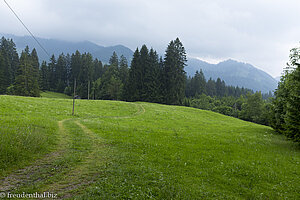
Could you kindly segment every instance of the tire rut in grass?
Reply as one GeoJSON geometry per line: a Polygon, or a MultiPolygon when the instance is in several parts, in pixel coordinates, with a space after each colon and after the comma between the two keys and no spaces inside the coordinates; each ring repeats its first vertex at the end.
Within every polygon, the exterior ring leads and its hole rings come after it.
{"type": "Polygon", "coordinates": [[[60,159],[64,155],[66,146],[69,142],[69,138],[64,128],[63,124],[66,120],[66,119],[58,122],[59,132],[59,141],[57,145],[57,149],[50,153],[37,160],[31,165],[13,172],[9,175],[1,180],[0,181],[0,191],[6,192],[14,190],[25,185],[29,185],[34,184],[41,181],[47,177],[52,175],[54,170],[58,168],[53,161],[60,159]]]}
{"type": "MultiPolygon", "coordinates": [[[[71,119],[66,119],[58,122],[59,132],[59,141],[54,151],[37,160],[31,165],[22,169],[17,170],[1,180],[0,181],[0,190],[5,192],[33,190],[42,192],[44,191],[48,191],[59,194],[59,198],[68,198],[74,196],[77,190],[80,194],[80,188],[85,187],[96,181],[98,175],[100,174],[99,167],[105,165],[109,159],[106,153],[108,149],[103,139],[79,122],[71,119]],[[73,130],[69,128],[65,128],[65,123],[77,126],[73,130]],[[79,137],[85,140],[85,144],[76,143],[79,137]],[[74,132],[78,131],[78,127],[81,129],[81,133],[74,137],[74,132]]],[[[143,106],[139,104],[133,104],[138,108],[137,112],[129,116],[122,116],[108,117],[111,118],[129,118],[143,114],[145,110],[143,106]]]]}
{"type": "Polygon", "coordinates": [[[80,194],[83,188],[85,188],[95,182],[98,176],[101,172],[99,169],[106,163],[107,159],[107,147],[102,138],[101,138],[93,132],[78,121],[75,121],[75,125],[77,125],[81,129],[85,136],[85,139],[91,144],[87,148],[85,152],[84,157],[81,157],[81,161],[75,166],[67,173],[63,175],[63,179],[59,179],[43,188],[44,191],[52,191],[58,195],[58,197],[63,199],[67,198],[71,198],[72,196],[80,194]]]}

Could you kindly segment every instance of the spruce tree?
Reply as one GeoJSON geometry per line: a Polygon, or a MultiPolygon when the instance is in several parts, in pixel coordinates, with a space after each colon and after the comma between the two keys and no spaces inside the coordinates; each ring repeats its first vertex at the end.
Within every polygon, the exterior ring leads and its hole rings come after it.
{"type": "Polygon", "coordinates": [[[146,79],[146,74],[151,70],[150,68],[149,57],[149,53],[148,49],[146,45],[143,45],[140,51],[138,70],[139,79],[138,90],[139,98],[136,100],[145,101],[149,101],[149,93],[150,95],[149,89],[147,86],[148,82],[152,81],[148,79],[146,79]]]}
{"type": "Polygon", "coordinates": [[[124,96],[127,101],[136,101],[140,99],[139,90],[140,86],[138,85],[141,84],[141,80],[140,63],[140,53],[138,48],[137,48],[133,55],[129,71],[129,75],[128,80],[125,87],[125,94],[124,96]]]}
{"type": "Polygon", "coordinates": [[[220,78],[217,78],[216,85],[216,96],[217,96],[221,97],[222,95],[222,82],[220,78]]]}
{"type": "Polygon", "coordinates": [[[35,50],[34,52],[30,54],[28,46],[27,46],[24,51],[22,51],[20,59],[20,63],[17,69],[15,82],[14,87],[15,94],[23,96],[39,96],[39,92],[38,77],[39,79],[38,71],[35,70],[38,66],[38,60],[37,55],[35,50]]]}
{"type": "Polygon", "coordinates": [[[78,80],[80,71],[80,69],[82,65],[81,55],[79,51],[77,50],[76,52],[72,54],[71,59],[71,73],[70,78],[71,76],[70,83],[71,86],[73,92],[74,89],[74,84],[75,80],[78,80]]]}
{"type": "Polygon", "coordinates": [[[199,73],[199,71],[196,71],[195,75],[191,80],[191,94],[192,96],[196,96],[197,94],[200,95],[206,93],[206,81],[203,73],[201,69],[199,73]]]}
{"type": "Polygon", "coordinates": [[[101,61],[100,61],[96,58],[93,62],[94,68],[93,77],[93,81],[95,81],[102,76],[104,72],[103,71],[103,66],[101,61]]]}
{"type": "Polygon", "coordinates": [[[49,85],[49,72],[48,67],[46,61],[43,61],[41,65],[40,72],[40,79],[39,83],[40,89],[44,91],[49,90],[50,90],[49,85]]]}
{"type": "Polygon", "coordinates": [[[30,96],[34,96],[36,97],[40,96],[39,83],[39,61],[36,49],[34,48],[31,53],[29,59],[30,59],[29,63],[30,62],[32,66],[30,69],[30,72],[29,77],[31,85],[29,86],[30,88],[30,96]]]}
{"type": "Polygon", "coordinates": [[[160,67],[159,62],[158,56],[156,51],[154,51],[151,47],[149,54],[149,67],[145,69],[147,69],[147,71],[145,73],[145,81],[146,79],[145,85],[149,93],[148,95],[148,99],[146,99],[150,102],[161,102],[162,98],[161,89],[162,85],[161,80],[162,71],[160,67]]]}
{"type": "Polygon", "coordinates": [[[119,64],[118,57],[115,51],[114,51],[112,56],[110,57],[109,64],[112,65],[117,66],[117,68],[119,64]]]}
{"type": "Polygon", "coordinates": [[[108,83],[107,84],[107,92],[106,90],[109,99],[114,100],[120,100],[122,94],[123,86],[123,85],[120,79],[114,75],[112,75],[108,83]]]}
{"type": "Polygon", "coordinates": [[[128,78],[129,73],[128,62],[125,56],[121,55],[119,65],[120,65],[119,70],[119,72],[120,78],[123,84],[125,84],[128,78]]]}
{"type": "Polygon", "coordinates": [[[52,55],[50,59],[50,62],[48,63],[49,77],[49,84],[50,88],[48,88],[52,91],[56,91],[57,87],[56,89],[57,84],[56,86],[57,81],[56,72],[56,59],[54,55],[52,55]]]}
{"type": "Polygon", "coordinates": [[[78,77],[77,82],[76,82],[78,87],[77,88],[77,94],[82,98],[84,98],[88,99],[91,86],[91,82],[93,77],[94,68],[92,56],[90,53],[85,53],[81,55],[81,59],[78,77]]]}
{"type": "Polygon", "coordinates": [[[3,78],[0,78],[0,82],[1,86],[0,90],[0,94],[3,94],[9,86],[13,84],[15,79],[15,75],[17,68],[19,64],[19,60],[18,56],[14,42],[3,37],[2,37],[0,41],[0,49],[2,60],[2,65],[0,66],[0,70],[2,75],[0,75],[3,78]]]}
{"type": "Polygon", "coordinates": [[[63,53],[61,54],[60,54],[57,60],[55,74],[56,80],[55,87],[55,91],[62,93],[64,92],[65,88],[67,85],[67,80],[68,76],[67,69],[67,61],[66,57],[63,53]]]}
{"type": "Polygon", "coordinates": [[[163,101],[167,104],[175,104],[179,105],[183,103],[184,98],[186,77],[184,69],[187,60],[186,57],[186,53],[184,48],[182,44],[178,38],[174,41],[171,41],[168,46],[165,54],[164,63],[164,79],[165,97],[165,101],[163,101]]]}
{"type": "Polygon", "coordinates": [[[4,94],[6,91],[7,85],[5,84],[6,80],[5,67],[4,59],[1,52],[0,53],[0,94],[4,94]]]}
{"type": "MultiPolygon", "coordinates": [[[[9,43],[7,39],[3,37],[2,36],[0,45],[0,49],[2,56],[2,61],[3,63],[1,71],[2,71],[3,75],[2,75],[3,77],[1,82],[2,92],[5,92],[7,87],[9,87],[13,80],[13,74],[11,65],[9,57],[9,43]]],[[[1,94],[1,90],[0,92],[1,94]]]]}
{"type": "MultiPolygon", "coordinates": [[[[193,93],[192,89],[192,85],[191,81],[192,83],[192,79],[189,75],[186,80],[186,81],[185,96],[188,97],[189,97],[193,96],[192,92],[193,93]]],[[[187,103],[187,100],[185,100],[185,103],[187,103]]]]}
{"type": "Polygon", "coordinates": [[[111,65],[105,65],[104,67],[105,71],[101,79],[101,81],[99,87],[99,91],[98,98],[103,99],[116,100],[120,100],[121,98],[123,87],[122,81],[120,80],[118,63],[118,58],[115,53],[114,53],[110,59],[110,61],[111,65]]]}

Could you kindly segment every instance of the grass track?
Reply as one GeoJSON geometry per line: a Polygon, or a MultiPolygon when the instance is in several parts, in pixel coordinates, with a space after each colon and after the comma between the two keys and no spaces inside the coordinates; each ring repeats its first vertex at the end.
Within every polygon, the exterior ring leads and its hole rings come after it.
{"type": "MultiPolygon", "coordinates": [[[[33,149],[42,149],[42,151],[33,151],[29,148],[25,148],[23,155],[33,155],[33,159],[25,161],[22,157],[10,162],[10,166],[2,165],[2,178],[0,184],[0,188],[6,187],[6,191],[22,192],[37,192],[50,191],[58,194],[60,198],[81,199],[242,199],[298,199],[300,190],[299,169],[300,155],[299,146],[274,133],[272,129],[215,113],[191,108],[144,103],[132,103],[109,101],[90,101],[80,100],[76,101],[76,117],[70,116],[71,100],[27,98],[19,97],[0,96],[1,116],[4,120],[0,122],[0,132],[7,133],[0,136],[2,141],[11,136],[19,139],[18,132],[29,125],[28,132],[36,134],[21,136],[34,141],[45,138],[44,142],[37,143],[33,149]],[[16,131],[13,127],[20,127],[16,131]]],[[[1,160],[10,160],[1,152],[1,160]]],[[[20,147],[28,145],[20,143],[20,147]]],[[[2,149],[10,145],[6,144],[2,149]]]]}

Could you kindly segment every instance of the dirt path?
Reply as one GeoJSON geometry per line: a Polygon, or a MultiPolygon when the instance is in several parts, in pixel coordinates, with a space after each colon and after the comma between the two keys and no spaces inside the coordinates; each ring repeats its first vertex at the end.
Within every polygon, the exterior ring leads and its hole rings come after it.
{"type": "MultiPolygon", "coordinates": [[[[39,192],[51,192],[58,195],[59,199],[71,198],[72,196],[80,194],[80,188],[86,187],[95,182],[101,173],[101,166],[105,165],[109,159],[108,155],[109,147],[102,138],[75,119],[65,119],[58,122],[59,133],[58,136],[58,143],[56,146],[56,150],[46,155],[42,158],[37,160],[31,165],[25,168],[17,170],[1,180],[0,181],[0,191],[5,192],[24,191],[31,190],[39,192]]],[[[144,107],[140,104],[133,103],[137,108],[137,112],[128,116],[116,116],[108,117],[113,119],[130,118],[146,113],[144,107]]]]}

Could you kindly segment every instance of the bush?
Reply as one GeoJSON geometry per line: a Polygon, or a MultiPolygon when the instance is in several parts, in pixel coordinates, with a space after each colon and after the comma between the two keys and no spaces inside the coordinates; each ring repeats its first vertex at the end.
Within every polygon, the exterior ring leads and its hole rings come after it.
{"type": "Polygon", "coordinates": [[[212,111],[220,113],[226,115],[230,116],[234,116],[234,112],[233,108],[230,108],[232,107],[221,105],[223,106],[219,106],[212,109],[212,111]]]}

